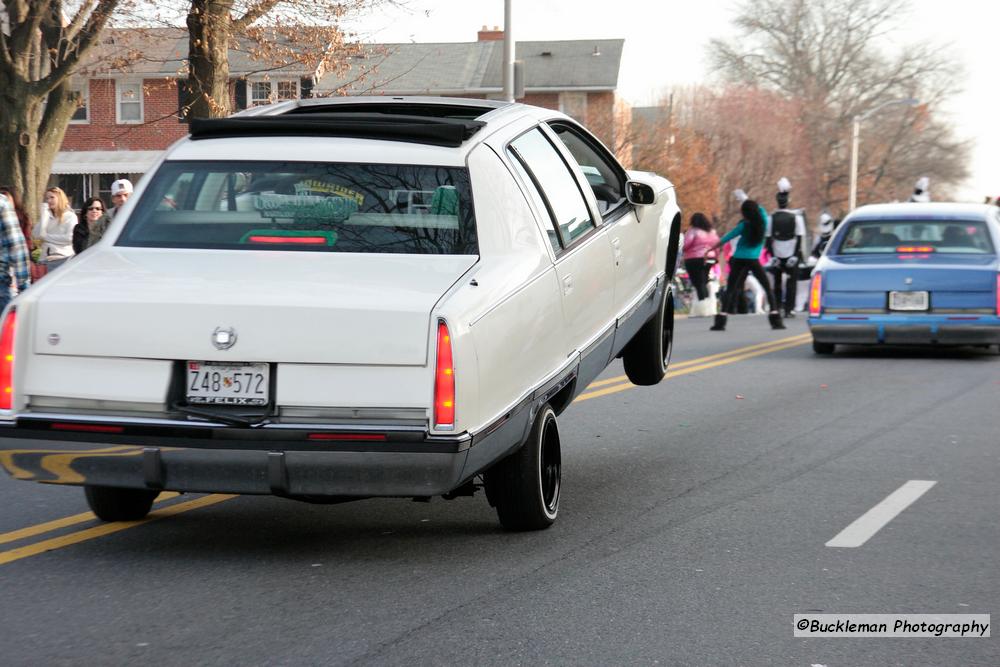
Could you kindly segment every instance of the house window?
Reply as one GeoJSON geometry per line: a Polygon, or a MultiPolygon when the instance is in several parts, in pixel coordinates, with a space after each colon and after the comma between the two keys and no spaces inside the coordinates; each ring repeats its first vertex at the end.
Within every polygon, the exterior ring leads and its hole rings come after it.
{"type": "Polygon", "coordinates": [[[128,82],[116,81],[117,123],[122,124],[137,124],[143,122],[143,91],[141,82],[128,82]]]}
{"type": "Polygon", "coordinates": [[[257,106],[269,104],[280,101],[299,99],[299,80],[258,81],[251,82],[249,106],[257,106]]]}
{"type": "Polygon", "coordinates": [[[586,121],[587,105],[587,93],[571,92],[564,92],[559,94],[559,110],[582,123],[586,121]]]}
{"type": "Polygon", "coordinates": [[[70,121],[72,124],[84,124],[89,122],[89,86],[85,83],[71,85],[71,90],[77,97],[77,107],[70,121]]]}

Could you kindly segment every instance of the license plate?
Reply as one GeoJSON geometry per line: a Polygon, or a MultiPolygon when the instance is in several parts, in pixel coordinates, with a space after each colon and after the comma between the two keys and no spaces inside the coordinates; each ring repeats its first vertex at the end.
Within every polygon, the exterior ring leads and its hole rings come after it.
{"type": "Polygon", "coordinates": [[[889,293],[889,310],[910,311],[926,311],[929,307],[929,295],[927,291],[893,291],[889,293]]]}
{"type": "Polygon", "coordinates": [[[192,404],[220,404],[242,406],[260,406],[269,404],[269,365],[265,363],[225,363],[189,361],[187,365],[187,403],[192,404]]]}

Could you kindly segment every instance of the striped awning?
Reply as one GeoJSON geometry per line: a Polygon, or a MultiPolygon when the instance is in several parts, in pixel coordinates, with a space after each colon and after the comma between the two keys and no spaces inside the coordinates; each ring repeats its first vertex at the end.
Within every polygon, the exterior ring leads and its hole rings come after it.
{"type": "Polygon", "coordinates": [[[51,174],[96,174],[141,173],[148,171],[164,152],[159,150],[145,151],[134,151],[123,150],[119,151],[61,151],[57,154],[51,170],[51,174]]]}

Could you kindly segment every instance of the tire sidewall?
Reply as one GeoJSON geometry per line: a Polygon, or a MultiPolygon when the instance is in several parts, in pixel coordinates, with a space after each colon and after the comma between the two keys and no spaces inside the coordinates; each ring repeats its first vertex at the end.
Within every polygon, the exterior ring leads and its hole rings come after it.
{"type": "Polygon", "coordinates": [[[550,522],[554,521],[558,514],[561,495],[561,456],[555,412],[550,406],[545,405],[539,413],[537,420],[537,427],[533,436],[533,459],[538,505],[543,516],[550,522]],[[547,453],[551,457],[552,451],[546,452],[545,440],[550,426],[555,429],[555,441],[554,445],[557,449],[555,454],[559,459],[559,470],[556,478],[554,498],[551,504],[547,502],[545,496],[546,492],[544,474],[547,453]]]}

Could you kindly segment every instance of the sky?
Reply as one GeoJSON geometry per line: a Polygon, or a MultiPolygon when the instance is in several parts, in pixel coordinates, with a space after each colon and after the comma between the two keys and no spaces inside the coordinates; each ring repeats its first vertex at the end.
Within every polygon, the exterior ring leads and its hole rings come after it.
{"type": "MultiPolygon", "coordinates": [[[[738,3],[731,0],[622,0],[616,3],[605,0],[513,0],[514,35],[517,40],[625,38],[618,93],[629,103],[640,106],[654,104],[669,87],[711,81],[706,56],[709,39],[732,35],[731,21],[738,3]]],[[[998,103],[997,39],[1000,28],[1000,3],[992,0],[910,0],[910,11],[899,17],[899,28],[885,48],[889,51],[901,44],[929,41],[946,47],[949,56],[964,66],[963,92],[951,98],[943,111],[954,124],[957,136],[972,142],[970,177],[958,190],[961,199],[981,202],[986,195],[1000,196],[1000,117],[997,113],[998,103]]],[[[483,25],[504,27],[504,0],[406,0],[407,9],[374,13],[353,24],[363,40],[379,42],[472,42],[483,25]]]]}

